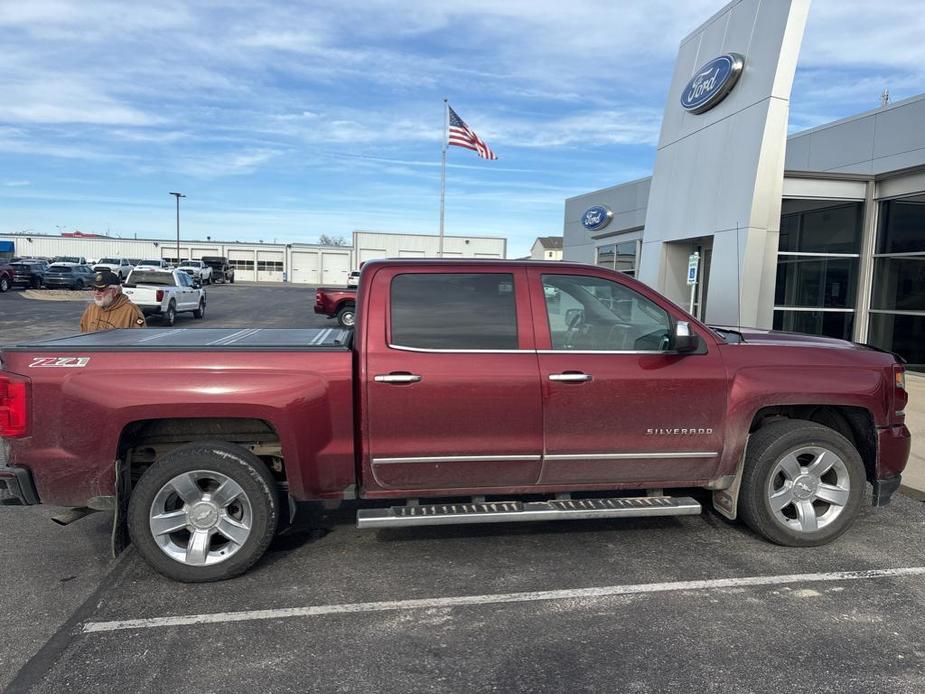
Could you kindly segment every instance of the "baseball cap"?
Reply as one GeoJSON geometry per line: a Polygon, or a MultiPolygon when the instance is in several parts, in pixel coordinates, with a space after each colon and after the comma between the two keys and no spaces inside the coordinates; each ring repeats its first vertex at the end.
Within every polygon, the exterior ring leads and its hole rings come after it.
{"type": "Polygon", "coordinates": [[[92,287],[101,290],[113,285],[117,286],[121,284],[120,277],[106,268],[95,273],[92,287]]]}

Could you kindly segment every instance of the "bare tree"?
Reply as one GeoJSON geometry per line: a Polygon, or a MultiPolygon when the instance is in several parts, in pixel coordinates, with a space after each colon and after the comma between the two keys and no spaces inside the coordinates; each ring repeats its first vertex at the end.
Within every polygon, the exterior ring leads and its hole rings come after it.
{"type": "Polygon", "coordinates": [[[349,246],[348,242],[341,236],[330,236],[326,234],[321,234],[319,238],[319,244],[323,245],[332,246],[349,246]]]}

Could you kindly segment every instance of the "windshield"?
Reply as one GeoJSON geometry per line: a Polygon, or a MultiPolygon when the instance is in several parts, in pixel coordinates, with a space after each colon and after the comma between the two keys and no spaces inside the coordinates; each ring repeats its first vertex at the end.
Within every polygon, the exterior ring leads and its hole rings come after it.
{"type": "Polygon", "coordinates": [[[184,260],[186,261],[182,261],[181,266],[194,267],[200,267],[201,265],[200,261],[192,260],[184,260]]]}
{"type": "Polygon", "coordinates": [[[164,272],[138,271],[133,271],[129,276],[128,283],[137,285],[142,284],[164,286],[176,286],[176,282],[172,273],[164,272]]]}
{"type": "Polygon", "coordinates": [[[143,260],[138,264],[145,265],[150,265],[157,266],[157,267],[161,266],[161,261],[159,260],[143,260]]]}
{"type": "Polygon", "coordinates": [[[72,269],[70,266],[54,265],[49,266],[49,272],[62,273],[70,273],[72,269]]]}
{"type": "Polygon", "coordinates": [[[117,265],[121,263],[120,259],[110,258],[104,258],[99,261],[98,260],[98,264],[112,264],[117,265]]]}
{"type": "Polygon", "coordinates": [[[66,262],[77,263],[81,262],[79,257],[60,256],[55,258],[55,262],[66,262]]]}

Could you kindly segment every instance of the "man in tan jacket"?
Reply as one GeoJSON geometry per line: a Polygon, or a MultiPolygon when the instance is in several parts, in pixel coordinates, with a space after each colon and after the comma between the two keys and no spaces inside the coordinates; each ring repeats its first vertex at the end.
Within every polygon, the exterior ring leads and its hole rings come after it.
{"type": "Polygon", "coordinates": [[[120,277],[106,268],[95,273],[92,288],[93,303],[89,304],[82,316],[80,323],[80,332],[90,332],[122,328],[142,328],[146,325],[143,313],[122,293],[120,277]]]}

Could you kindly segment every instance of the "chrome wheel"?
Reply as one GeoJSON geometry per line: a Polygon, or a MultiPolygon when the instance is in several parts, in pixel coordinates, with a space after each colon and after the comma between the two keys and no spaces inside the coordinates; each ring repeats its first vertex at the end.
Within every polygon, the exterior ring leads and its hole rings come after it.
{"type": "Polygon", "coordinates": [[[238,552],[250,536],[253,523],[253,509],[245,491],[230,477],[214,471],[195,470],[177,475],[163,485],[154,498],[149,511],[149,525],[152,536],[159,547],[167,556],[185,565],[196,566],[214,565],[226,560],[238,552]]]}
{"type": "Polygon", "coordinates": [[[850,498],[850,479],[847,466],[838,454],[826,448],[818,446],[804,446],[791,451],[780,458],[772,470],[767,487],[768,500],[774,519],[779,523],[793,530],[804,533],[812,533],[826,527],[841,515],[850,498]]]}

